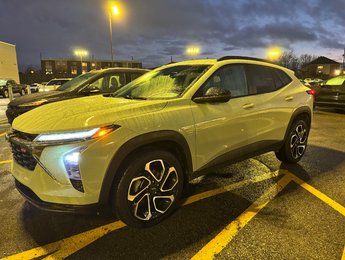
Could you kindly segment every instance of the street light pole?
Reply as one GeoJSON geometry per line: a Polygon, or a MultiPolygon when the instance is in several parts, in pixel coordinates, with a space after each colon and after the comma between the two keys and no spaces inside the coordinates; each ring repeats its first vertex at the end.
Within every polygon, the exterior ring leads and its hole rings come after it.
{"type": "Polygon", "coordinates": [[[111,57],[111,67],[113,67],[113,61],[114,63],[113,56],[113,50],[112,37],[113,39],[112,34],[112,14],[110,9],[109,11],[109,27],[110,37],[110,41],[111,57]]]}
{"type": "Polygon", "coordinates": [[[119,9],[117,5],[111,5],[109,11],[109,23],[110,41],[111,59],[111,63],[112,67],[114,66],[114,62],[113,45],[112,26],[112,15],[116,16],[119,15],[119,9]]]}
{"type": "Polygon", "coordinates": [[[80,49],[78,49],[74,51],[74,53],[75,55],[80,57],[81,67],[81,74],[83,74],[83,62],[82,58],[83,56],[87,56],[88,55],[88,51],[80,49]]]}

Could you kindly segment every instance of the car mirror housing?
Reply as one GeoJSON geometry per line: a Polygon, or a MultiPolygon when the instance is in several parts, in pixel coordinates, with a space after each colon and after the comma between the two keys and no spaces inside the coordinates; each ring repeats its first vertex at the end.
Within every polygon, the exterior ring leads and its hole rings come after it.
{"type": "Polygon", "coordinates": [[[90,86],[86,87],[86,88],[82,90],[82,92],[84,95],[88,95],[97,94],[101,93],[101,90],[98,88],[90,86]]]}
{"type": "Polygon", "coordinates": [[[216,87],[210,87],[203,96],[201,96],[193,98],[193,101],[196,103],[225,103],[229,101],[231,97],[231,92],[228,90],[222,88],[216,87]]]}

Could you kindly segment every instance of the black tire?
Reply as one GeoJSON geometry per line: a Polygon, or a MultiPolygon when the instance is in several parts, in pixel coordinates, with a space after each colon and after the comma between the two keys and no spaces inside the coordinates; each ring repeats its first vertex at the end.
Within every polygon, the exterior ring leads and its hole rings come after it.
{"type": "Polygon", "coordinates": [[[23,89],[20,90],[20,95],[22,96],[26,94],[25,90],[23,89]]]}
{"type": "Polygon", "coordinates": [[[182,194],[184,181],[184,175],[179,161],[170,153],[166,151],[160,150],[153,151],[149,150],[144,150],[131,157],[132,162],[128,163],[118,181],[114,183],[114,190],[112,202],[112,208],[121,220],[130,226],[139,227],[148,227],[157,224],[170,215],[177,206],[182,194]]]}
{"type": "Polygon", "coordinates": [[[276,152],[276,157],[281,161],[287,163],[296,163],[301,160],[304,154],[307,147],[307,143],[310,127],[308,123],[304,119],[298,118],[292,124],[287,135],[283,145],[280,150],[276,152]]]}

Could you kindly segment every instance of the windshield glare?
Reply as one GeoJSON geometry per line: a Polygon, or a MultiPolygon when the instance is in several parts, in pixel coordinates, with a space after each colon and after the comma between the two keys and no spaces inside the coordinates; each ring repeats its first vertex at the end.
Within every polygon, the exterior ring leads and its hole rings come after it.
{"type": "Polygon", "coordinates": [[[133,81],[122,88],[116,92],[116,97],[121,97],[135,99],[163,99],[179,97],[191,84],[194,80],[198,78],[208,69],[209,65],[179,65],[170,67],[159,70],[155,70],[144,75],[133,81]]]}
{"type": "Polygon", "coordinates": [[[83,84],[89,79],[95,75],[95,73],[91,72],[87,72],[89,73],[82,74],[68,81],[57,88],[58,91],[71,91],[76,89],[83,84]]]}
{"type": "Polygon", "coordinates": [[[5,86],[7,82],[7,80],[0,80],[0,86],[5,86]]]}

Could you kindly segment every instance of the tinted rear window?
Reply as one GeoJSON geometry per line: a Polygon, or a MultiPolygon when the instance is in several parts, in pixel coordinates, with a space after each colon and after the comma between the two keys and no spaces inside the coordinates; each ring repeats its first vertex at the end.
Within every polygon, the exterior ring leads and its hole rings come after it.
{"type": "Polygon", "coordinates": [[[286,73],[279,69],[274,68],[265,66],[255,65],[247,65],[247,75],[249,82],[250,90],[250,94],[258,94],[271,92],[283,87],[290,83],[292,80],[286,73]]]}

